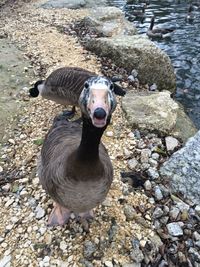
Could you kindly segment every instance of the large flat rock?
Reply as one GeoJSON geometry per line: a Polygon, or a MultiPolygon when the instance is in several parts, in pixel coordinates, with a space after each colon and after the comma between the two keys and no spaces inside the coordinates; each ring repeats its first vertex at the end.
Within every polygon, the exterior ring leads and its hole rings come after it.
{"type": "Polygon", "coordinates": [[[129,36],[123,35],[115,36],[111,38],[101,38],[91,39],[87,40],[85,45],[89,50],[93,51],[100,56],[105,56],[112,59],[117,65],[126,68],[130,73],[132,69],[136,69],[138,72],[138,78],[140,82],[146,84],[146,83],[150,85],[154,83],[157,85],[158,90],[162,90],[166,89],[172,91],[174,91],[176,87],[176,79],[173,66],[172,65],[169,57],[165,53],[146,37],[138,35],[129,36]]]}
{"type": "Polygon", "coordinates": [[[104,5],[106,4],[106,1],[102,0],[98,1],[90,0],[50,0],[45,2],[40,6],[47,9],[56,8],[65,8],[74,9],[85,8],[89,8],[104,5]]]}
{"type": "Polygon", "coordinates": [[[83,23],[84,23],[86,27],[88,27],[101,36],[108,37],[110,37],[118,35],[133,35],[137,33],[137,32],[136,28],[132,25],[132,23],[126,20],[123,13],[119,8],[113,7],[97,7],[99,8],[91,9],[90,12],[89,16],[88,16],[83,19],[83,23]]]}
{"type": "Polygon", "coordinates": [[[174,136],[180,139],[185,142],[190,137],[194,135],[197,131],[192,122],[184,112],[181,106],[170,97],[170,91],[154,92],[136,93],[130,90],[122,100],[122,108],[126,115],[129,124],[133,127],[139,128],[143,130],[155,131],[161,134],[169,134],[174,136]]]}
{"type": "Polygon", "coordinates": [[[199,131],[194,137],[190,138],[183,148],[178,151],[172,155],[170,159],[166,162],[163,165],[160,169],[160,173],[163,177],[163,179],[167,179],[169,181],[172,191],[177,193],[178,192],[182,193],[185,197],[190,199],[196,204],[200,203],[200,157],[200,131],[199,131]]]}

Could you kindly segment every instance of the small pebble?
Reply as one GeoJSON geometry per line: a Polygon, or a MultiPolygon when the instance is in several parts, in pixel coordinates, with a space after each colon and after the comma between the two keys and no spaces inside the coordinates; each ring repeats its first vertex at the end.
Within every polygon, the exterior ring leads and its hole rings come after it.
{"type": "Polygon", "coordinates": [[[167,228],[170,235],[175,236],[181,236],[183,235],[183,231],[178,222],[175,222],[167,224],[167,228]]]}

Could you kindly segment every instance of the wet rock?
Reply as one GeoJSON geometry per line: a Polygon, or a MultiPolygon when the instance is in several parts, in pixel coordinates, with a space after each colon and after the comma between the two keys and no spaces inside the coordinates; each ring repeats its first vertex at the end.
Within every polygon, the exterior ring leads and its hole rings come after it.
{"type": "Polygon", "coordinates": [[[183,235],[183,231],[179,224],[179,223],[174,222],[172,223],[167,224],[167,228],[170,235],[175,236],[181,236],[183,235]]]}
{"type": "Polygon", "coordinates": [[[85,6],[86,5],[86,1],[84,0],[58,0],[60,1],[54,0],[50,0],[40,6],[43,8],[48,8],[46,9],[53,8],[65,8],[74,9],[78,9],[85,6]]]}
{"type": "Polygon", "coordinates": [[[200,201],[200,180],[199,176],[200,170],[200,158],[199,154],[200,148],[200,130],[194,137],[190,138],[184,147],[178,151],[174,153],[168,161],[166,161],[160,169],[160,172],[164,179],[169,180],[170,187],[173,192],[181,192],[184,196],[192,201],[198,205],[200,201]]]}
{"type": "Polygon", "coordinates": [[[137,32],[136,28],[132,25],[132,23],[126,20],[123,13],[119,8],[115,7],[102,7],[104,6],[93,9],[91,9],[90,12],[89,16],[85,17],[82,21],[83,24],[88,28],[97,34],[101,36],[108,37],[112,37],[118,35],[135,35],[137,32]]]}
{"type": "Polygon", "coordinates": [[[122,36],[115,36],[111,38],[100,38],[89,40],[87,41],[86,46],[88,49],[94,51],[97,55],[104,56],[111,58],[115,64],[126,68],[126,70],[130,72],[134,69],[136,69],[138,73],[137,77],[141,82],[145,84],[149,84],[156,83],[158,87],[158,90],[168,89],[174,91],[176,84],[175,76],[173,67],[169,58],[166,54],[162,51],[152,42],[147,38],[139,35],[131,36],[122,36]]]}
{"type": "Polygon", "coordinates": [[[89,241],[85,241],[84,243],[84,247],[83,251],[84,257],[88,260],[94,259],[93,258],[93,256],[96,250],[96,246],[93,242],[89,241]]]}
{"type": "Polygon", "coordinates": [[[166,138],[165,136],[165,140],[167,151],[170,151],[168,152],[172,151],[179,146],[179,143],[177,139],[171,136],[167,136],[166,138]]]}

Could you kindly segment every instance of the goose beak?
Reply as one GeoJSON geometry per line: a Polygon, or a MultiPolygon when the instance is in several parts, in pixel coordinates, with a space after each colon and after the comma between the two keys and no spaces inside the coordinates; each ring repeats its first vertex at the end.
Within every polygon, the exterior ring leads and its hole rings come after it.
{"type": "Polygon", "coordinates": [[[111,107],[110,109],[110,105],[108,97],[108,91],[106,90],[96,89],[92,89],[91,92],[90,100],[87,107],[89,112],[89,115],[92,121],[93,125],[99,128],[105,126],[107,122],[107,118],[109,114],[111,107]]]}
{"type": "Polygon", "coordinates": [[[92,120],[93,125],[99,128],[104,127],[106,125],[107,121],[107,114],[106,112],[103,108],[99,107],[101,108],[96,108],[93,113],[92,120]]]}

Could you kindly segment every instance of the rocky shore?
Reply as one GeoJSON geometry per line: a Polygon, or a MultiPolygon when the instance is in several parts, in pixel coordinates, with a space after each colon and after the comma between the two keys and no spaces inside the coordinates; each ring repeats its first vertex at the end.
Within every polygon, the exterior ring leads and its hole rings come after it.
{"type": "MultiPolygon", "coordinates": [[[[186,199],[183,195],[175,191],[172,193],[169,180],[162,177],[159,171],[161,165],[169,159],[174,152],[182,147],[182,142],[170,135],[156,133],[130,126],[121,107],[121,99],[118,97],[118,106],[111,123],[104,136],[103,141],[109,152],[115,171],[113,184],[107,198],[95,211],[95,218],[90,224],[89,233],[85,232],[83,226],[75,222],[73,215],[69,224],[64,227],[48,228],[46,224],[49,213],[52,206],[52,202],[41,187],[36,172],[37,159],[44,137],[56,115],[62,112],[63,107],[42,99],[29,99],[27,91],[29,85],[17,96],[21,106],[19,114],[16,119],[16,125],[13,129],[11,120],[6,129],[5,140],[1,145],[0,182],[0,267],[17,266],[49,266],[53,267],[80,266],[134,267],[147,266],[200,266],[200,206],[191,200],[186,199]]],[[[72,10],[68,9],[44,9],[38,7],[39,1],[33,1],[28,3],[18,1],[11,5],[2,6],[0,17],[0,30],[3,35],[13,41],[29,60],[35,74],[30,83],[49,74],[52,70],[62,66],[79,66],[98,73],[122,75],[123,79],[122,85],[126,88],[131,88],[134,92],[150,90],[147,85],[141,85],[138,80],[130,82],[128,78],[131,74],[107,59],[99,58],[84,48],[79,42],[80,36],[61,31],[78,20],[82,19],[89,14],[87,9],[72,10]]]]}

